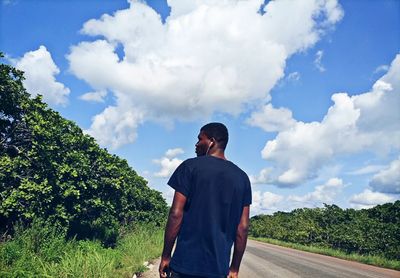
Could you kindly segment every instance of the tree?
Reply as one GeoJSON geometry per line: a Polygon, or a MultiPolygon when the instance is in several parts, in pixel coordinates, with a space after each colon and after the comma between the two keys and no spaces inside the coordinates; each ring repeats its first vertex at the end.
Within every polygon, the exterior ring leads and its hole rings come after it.
{"type": "Polygon", "coordinates": [[[389,203],[377,206],[373,208],[360,210],[348,209],[343,210],[335,204],[329,205],[325,204],[324,208],[320,208],[308,209],[310,208],[296,209],[289,213],[285,212],[276,212],[272,215],[258,215],[251,218],[250,225],[250,235],[257,237],[266,237],[291,242],[305,244],[310,244],[338,249],[349,253],[354,252],[361,254],[376,255],[380,255],[390,259],[400,260],[400,200],[393,203],[389,203]]]}
{"type": "Polygon", "coordinates": [[[22,85],[23,73],[8,65],[1,64],[0,69],[0,213],[0,229],[8,231],[17,220],[28,223],[37,218],[43,218],[53,222],[57,222],[66,227],[71,236],[100,238],[106,243],[114,242],[120,226],[137,221],[146,221],[160,224],[166,216],[167,206],[160,193],[149,188],[146,181],[130,168],[126,160],[110,154],[106,150],[99,147],[94,138],[84,134],[76,124],[63,118],[60,114],[48,107],[39,95],[32,99],[22,85]]]}

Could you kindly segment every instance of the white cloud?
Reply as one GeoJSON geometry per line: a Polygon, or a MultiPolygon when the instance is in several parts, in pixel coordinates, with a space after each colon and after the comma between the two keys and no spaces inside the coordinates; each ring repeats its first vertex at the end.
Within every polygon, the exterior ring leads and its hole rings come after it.
{"type": "Polygon", "coordinates": [[[107,91],[103,90],[102,91],[90,92],[84,94],[79,97],[81,99],[85,101],[94,102],[104,102],[104,99],[107,94],[107,91]]]}
{"type": "Polygon", "coordinates": [[[261,153],[263,158],[275,162],[274,177],[270,177],[277,186],[296,186],[309,179],[316,177],[320,168],[330,162],[339,154],[348,154],[364,152],[374,152],[381,156],[400,149],[400,55],[397,55],[392,63],[388,73],[376,82],[370,92],[350,96],[345,93],[339,93],[332,95],[333,104],[321,122],[314,122],[306,123],[298,121],[291,128],[279,132],[275,139],[267,142],[261,153]]]}
{"type": "Polygon", "coordinates": [[[249,119],[247,119],[247,123],[252,126],[257,126],[268,132],[281,131],[290,128],[296,124],[296,121],[292,117],[292,112],[288,109],[284,108],[280,108],[276,109],[271,104],[267,104],[258,111],[252,113],[249,119]]]}
{"type": "Polygon", "coordinates": [[[255,191],[252,194],[252,202],[251,209],[253,216],[254,214],[267,213],[272,213],[277,210],[278,207],[280,203],[284,198],[283,196],[271,192],[267,192],[255,191]]]}
{"type": "Polygon", "coordinates": [[[30,94],[34,96],[38,94],[44,95],[43,96],[44,101],[52,105],[63,105],[67,104],[70,90],[61,83],[56,81],[55,76],[61,72],[54,62],[50,54],[45,46],[40,46],[38,50],[28,52],[21,58],[16,60],[15,67],[25,72],[24,73],[25,79],[23,82],[24,86],[30,94]]]}
{"type": "MultiPolygon", "coordinates": [[[[103,36],[102,40],[85,41],[73,46],[68,57],[71,72],[97,90],[107,90],[114,94],[118,104],[113,108],[123,115],[132,108],[144,115],[140,120],[170,122],[179,119],[191,120],[211,114],[215,111],[236,115],[242,112],[251,105],[269,99],[269,92],[279,79],[283,77],[286,60],[293,54],[313,46],[324,32],[341,19],[343,12],[335,0],[281,1],[270,1],[265,7],[265,15],[257,13],[263,1],[259,0],[239,1],[192,1],[170,0],[171,14],[163,26],[160,16],[142,2],[130,1],[130,8],[118,11],[113,15],[104,15],[99,19],[92,19],[83,24],[82,33],[91,36],[103,36]],[[116,48],[122,46],[124,55],[120,59],[116,53],[116,48]]],[[[100,137],[108,136],[96,130],[96,122],[90,129],[100,137]]],[[[124,144],[128,142],[120,142],[116,145],[124,144]]]]}
{"type": "Polygon", "coordinates": [[[366,166],[361,168],[350,172],[348,172],[348,174],[353,175],[363,175],[368,174],[375,173],[381,170],[386,167],[383,165],[368,165],[366,166]]]}
{"type": "Polygon", "coordinates": [[[109,106],[100,114],[93,117],[90,129],[84,131],[95,138],[96,138],[99,144],[105,146],[110,146],[113,150],[124,144],[132,142],[136,139],[137,135],[136,130],[137,126],[143,121],[143,115],[141,111],[136,111],[132,109],[125,109],[121,110],[113,106],[109,106]]]}
{"type": "Polygon", "coordinates": [[[336,197],[342,190],[344,186],[343,181],[338,178],[332,178],[323,184],[315,187],[314,191],[307,193],[304,195],[294,195],[284,196],[269,192],[253,191],[253,199],[252,206],[253,214],[266,213],[272,213],[279,210],[282,211],[290,211],[296,208],[309,207],[322,207],[324,203],[333,203],[336,197]]]}
{"type": "Polygon", "coordinates": [[[377,205],[395,201],[395,197],[383,193],[375,192],[374,192],[369,189],[365,189],[362,193],[353,195],[350,200],[350,202],[354,208],[360,209],[363,208],[370,208],[377,205]]]}
{"type": "Polygon", "coordinates": [[[296,71],[297,72],[292,72],[288,74],[287,79],[287,80],[294,81],[298,81],[300,78],[300,73],[296,71]]]}
{"type": "Polygon", "coordinates": [[[389,66],[387,65],[381,65],[377,67],[374,72],[375,73],[387,72],[389,68],[389,66]]]}
{"type": "Polygon", "coordinates": [[[175,148],[173,149],[168,149],[165,154],[166,157],[168,158],[172,158],[184,153],[183,149],[179,148],[175,148]]]}
{"type": "Polygon", "coordinates": [[[270,176],[273,169],[271,168],[265,168],[260,171],[259,175],[250,175],[249,177],[251,184],[266,184],[270,182],[271,180],[270,176]]]}
{"type": "Polygon", "coordinates": [[[392,161],[388,168],[385,168],[375,175],[373,177],[369,184],[375,191],[387,193],[400,193],[400,157],[399,159],[392,161]]]}
{"type": "Polygon", "coordinates": [[[324,52],[321,50],[320,50],[316,52],[314,63],[315,67],[321,72],[327,71],[326,70],[322,63],[322,59],[324,52]]]}
{"type": "Polygon", "coordinates": [[[335,203],[336,198],[342,191],[345,185],[341,179],[337,178],[331,178],[321,185],[316,186],[312,192],[309,192],[303,195],[293,195],[285,196],[269,192],[253,191],[252,215],[263,213],[271,214],[277,211],[291,211],[294,209],[308,207],[312,208],[317,207],[323,207],[324,203],[330,204],[335,203]]]}
{"type": "Polygon", "coordinates": [[[179,154],[183,154],[185,152],[180,148],[176,148],[172,149],[168,149],[163,157],[159,159],[154,159],[152,163],[159,164],[161,167],[160,171],[156,172],[154,176],[162,178],[170,177],[175,170],[175,169],[184,161],[175,157],[179,155],[179,154]]]}
{"type": "Polygon", "coordinates": [[[301,207],[310,205],[315,206],[319,206],[323,203],[332,203],[337,195],[341,191],[344,186],[342,180],[337,178],[330,178],[326,183],[322,185],[316,186],[314,191],[306,194],[302,196],[295,195],[291,195],[287,197],[287,201],[291,202],[300,203],[301,207]]]}
{"type": "Polygon", "coordinates": [[[172,205],[173,199],[175,192],[175,190],[173,188],[169,187],[168,186],[167,191],[162,192],[163,197],[166,201],[166,203],[170,206],[172,205]]]}

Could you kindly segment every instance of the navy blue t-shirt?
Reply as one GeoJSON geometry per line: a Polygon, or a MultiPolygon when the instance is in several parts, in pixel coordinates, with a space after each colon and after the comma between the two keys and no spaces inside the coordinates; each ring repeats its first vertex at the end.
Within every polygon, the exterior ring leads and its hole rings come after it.
{"type": "Polygon", "coordinates": [[[249,179],[246,173],[233,163],[213,156],[202,156],[184,161],[175,171],[168,182],[171,187],[186,196],[187,200],[185,205],[182,224],[178,236],[176,248],[170,263],[171,268],[180,273],[207,277],[222,276],[228,275],[229,271],[230,251],[236,237],[236,231],[243,211],[243,207],[251,204],[251,188],[249,179]]]}

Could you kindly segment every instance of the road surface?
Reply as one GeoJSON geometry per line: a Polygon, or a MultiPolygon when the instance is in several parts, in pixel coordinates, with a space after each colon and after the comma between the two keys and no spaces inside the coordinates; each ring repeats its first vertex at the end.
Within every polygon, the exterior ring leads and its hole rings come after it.
{"type": "MultiPolygon", "coordinates": [[[[306,252],[255,241],[249,240],[247,246],[242,262],[239,274],[239,278],[267,278],[271,277],[288,278],[296,278],[300,277],[315,278],[362,278],[385,278],[393,277],[400,278],[400,272],[396,271],[372,266],[322,255],[306,252]]],[[[153,269],[146,273],[141,277],[148,278],[156,278],[158,274],[157,272],[159,260],[154,263],[153,269]]]]}
{"type": "Polygon", "coordinates": [[[250,240],[249,239],[246,250],[241,266],[239,276],[244,278],[247,277],[284,277],[293,278],[301,277],[318,278],[322,277],[327,278],[334,277],[343,278],[374,277],[378,278],[391,277],[395,277],[400,278],[400,272],[376,267],[326,256],[292,249],[250,240]]]}

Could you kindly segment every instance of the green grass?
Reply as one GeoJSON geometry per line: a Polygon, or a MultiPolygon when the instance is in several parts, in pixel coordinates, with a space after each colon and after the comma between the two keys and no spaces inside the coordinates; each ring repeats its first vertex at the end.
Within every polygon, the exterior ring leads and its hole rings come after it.
{"type": "Polygon", "coordinates": [[[148,225],[139,225],[127,230],[122,238],[118,240],[115,248],[105,248],[99,241],[91,241],[65,240],[63,233],[52,228],[36,226],[21,232],[12,240],[0,244],[0,277],[105,277],[132,277],[133,273],[144,272],[143,262],[155,258],[161,254],[163,239],[163,229],[148,225]]]}
{"type": "Polygon", "coordinates": [[[342,251],[329,248],[322,247],[309,245],[305,245],[294,243],[286,242],[274,239],[266,238],[260,238],[248,237],[251,239],[272,244],[291,248],[309,252],[326,255],[343,259],[355,261],[367,264],[391,269],[400,270],[400,261],[396,260],[391,260],[378,256],[365,255],[361,255],[356,253],[351,253],[349,254],[342,251]]]}

